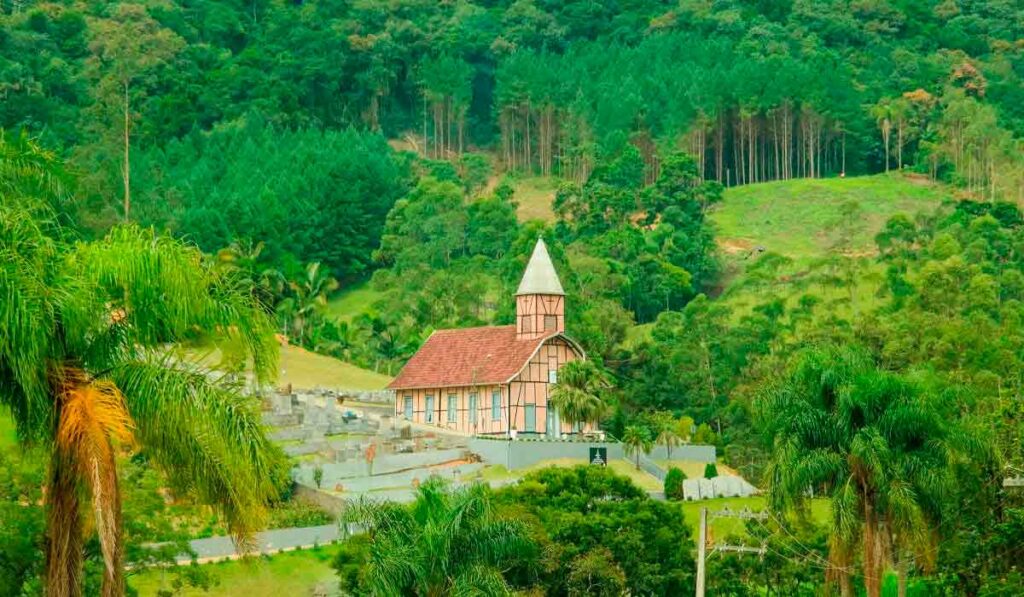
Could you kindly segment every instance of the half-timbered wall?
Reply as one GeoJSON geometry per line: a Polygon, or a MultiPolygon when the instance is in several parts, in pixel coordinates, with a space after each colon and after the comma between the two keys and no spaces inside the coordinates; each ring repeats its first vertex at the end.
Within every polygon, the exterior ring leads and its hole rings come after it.
{"type": "MultiPolygon", "coordinates": [[[[529,410],[534,412],[533,432],[548,433],[548,414],[547,401],[552,379],[551,373],[569,361],[580,357],[563,338],[552,338],[542,344],[517,377],[507,384],[466,387],[401,390],[396,391],[396,415],[404,418],[406,397],[412,399],[412,421],[473,434],[504,434],[509,432],[509,424],[521,434],[529,431],[526,418],[529,410]],[[492,392],[500,392],[499,410],[495,413],[492,400],[492,392]],[[428,401],[432,407],[428,416],[428,401]],[[475,409],[471,408],[475,396],[475,409]],[[449,407],[454,402],[454,410],[449,407]]],[[[563,433],[571,432],[570,426],[563,423],[560,428],[563,433]]]]}
{"type": "MultiPolygon", "coordinates": [[[[550,434],[548,427],[548,399],[552,379],[551,372],[555,372],[555,379],[557,384],[557,371],[565,363],[581,357],[563,338],[552,338],[544,343],[519,374],[509,385],[509,390],[512,397],[510,417],[516,429],[524,433],[528,428],[526,417],[528,411],[527,406],[532,406],[535,413],[535,432],[550,434]]],[[[569,425],[562,423],[560,430],[564,433],[572,431],[569,425]]]]}
{"type": "Polygon", "coordinates": [[[517,328],[517,338],[522,339],[538,338],[556,333],[564,333],[565,297],[560,295],[527,294],[516,296],[517,328]]]}

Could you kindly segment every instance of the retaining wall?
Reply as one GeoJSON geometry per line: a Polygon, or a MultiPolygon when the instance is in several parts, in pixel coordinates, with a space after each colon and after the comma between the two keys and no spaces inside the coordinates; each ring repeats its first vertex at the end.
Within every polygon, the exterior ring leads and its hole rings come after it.
{"type": "MultiPolygon", "coordinates": [[[[465,458],[465,451],[461,449],[450,449],[413,453],[378,456],[373,462],[373,475],[382,475],[410,469],[429,467],[465,458]]],[[[370,471],[368,464],[362,459],[336,463],[326,463],[321,465],[323,472],[322,486],[327,487],[332,486],[339,481],[343,483],[345,479],[368,476],[370,471]]],[[[313,470],[317,467],[308,463],[293,469],[293,480],[308,485],[315,485],[312,480],[313,470]]]]}
{"type": "Polygon", "coordinates": [[[656,445],[647,456],[651,459],[656,460],[691,461],[710,463],[716,461],[716,448],[712,445],[699,445],[692,444],[675,447],[671,450],[671,458],[669,458],[668,451],[663,445],[656,445]]]}
{"type": "Polygon", "coordinates": [[[469,450],[480,457],[485,463],[505,466],[509,471],[526,468],[541,461],[562,458],[573,458],[588,460],[590,447],[606,447],[609,460],[623,458],[622,445],[618,443],[596,441],[592,442],[552,440],[518,440],[514,441],[476,438],[470,438],[469,443],[469,450]]]}
{"type": "MultiPolygon", "coordinates": [[[[622,443],[616,442],[555,440],[557,439],[525,439],[513,441],[502,439],[486,439],[475,437],[469,440],[469,450],[480,457],[485,463],[504,466],[509,470],[523,469],[541,461],[562,458],[589,459],[589,448],[594,447],[606,447],[609,460],[625,458],[622,443]]],[[[682,460],[704,462],[715,462],[716,456],[715,447],[708,445],[690,445],[672,449],[672,460],[682,460]]],[[[666,458],[665,452],[663,447],[660,454],[654,449],[647,458],[652,459],[666,458]]],[[[658,468],[652,463],[652,468],[658,468]]]]}

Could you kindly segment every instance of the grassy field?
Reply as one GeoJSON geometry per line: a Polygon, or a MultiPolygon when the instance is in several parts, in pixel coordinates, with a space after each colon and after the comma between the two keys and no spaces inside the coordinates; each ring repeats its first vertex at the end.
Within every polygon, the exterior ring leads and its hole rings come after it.
{"type": "Polygon", "coordinates": [[[519,221],[524,222],[530,220],[540,220],[546,222],[553,222],[555,218],[553,203],[558,185],[558,180],[550,177],[528,177],[519,179],[514,182],[515,192],[513,198],[518,204],[517,215],[519,221]]]}
{"type": "Polygon", "coordinates": [[[282,347],[280,363],[281,373],[277,384],[283,386],[290,383],[295,387],[306,388],[317,387],[370,390],[382,389],[391,381],[390,377],[357,367],[331,357],[317,354],[295,346],[282,347]]]}
{"type": "MultiPolygon", "coordinates": [[[[212,572],[218,584],[209,591],[187,590],[174,595],[192,596],[223,597],[243,595],[247,597],[267,597],[300,596],[317,594],[337,595],[337,577],[330,563],[338,548],[334,546],[325,546],[312,550],[284,553],[269,557],[258,557],[243,561],[235,561],[206,565],[206,570],[212,572]],[[318,588],[327,592],[314,593],[318,588]]],[[[143,597],[156,596],[161,589],[168,590],[171,577],[160,569],[129,578],[129,584],[143,597]]]]}
{"type": "Polygon", "coordinates": [[[327,307],[327,316],[343,322],[348,322],[368,311],[375,301],[381,298],[382,293],[371,288],[367,281],[342,290],[329,300],[327,307]]]}
{"type": "MultiPolygon", "coordinates": [[[[392,379],[388,376],[369,371],[331,357],[314,353],[294,345],[281,346],[277,384],[280,388],[291,384],[294,388],[311,389],[317,387],[357,390],[374,390],[384,388],[392,379]]],[[[221,352],[215,348],[190,348],[183,351],[189,360],[198,360],[209,367],[216,368],[221,359],[221,352]]]]}
{"type": "Polygon", "coordinates": [[[855,201],[860,207],[859,225],[852,235],[854,251],[872,253],[874,249],[874,236],[891,216],[902,213],[911,217],[920,212],[930,212],[945,199],[952,198],[946,190],[925,180],[894,174],[872,176],[824,179],[802,179],[741,186],[728,189],[721,203],[715,208],[710,217],[717,227],[719,242],[726,254],[743,255],[757,247],[789,257],[798,265],[806,265],[827,255],[838,234],[830,230],[840,218],[842,205],[855,201]]]}

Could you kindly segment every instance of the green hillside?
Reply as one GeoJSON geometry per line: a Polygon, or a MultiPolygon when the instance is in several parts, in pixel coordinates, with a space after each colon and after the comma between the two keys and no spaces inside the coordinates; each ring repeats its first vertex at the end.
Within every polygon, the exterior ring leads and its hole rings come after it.
{"type": "Polygon", "coordinates": [[[345,288],[330,299],[327,306],[327,315],[339,321],[348,322],[362,314],[367,312],[374,302],[380,298],[382,294],[370,287],[369,283],[365,282],[345,288]]]}
{"type": "MultiPolygon", "coordinates": [[[[294,345],[286,345],[280,348],[279,374],[276,382],[279,387],[290,385],[301,389],[324,388],[354,390],[375,390],[384,388],[392,379],[388,376],[364,369],[329,356],[318,354],[294,345]]],[[[216,348],[189,348],[184,351],[188,359],[199,361],[210,367],[217,368],[222,361],[222,352],[216,348]]]]}
{"type": "Polygon", "coordinates": [[[901,213],[911,216],[923,211],[932,211],[942,200],[953,198],[948,190],[925,179],[894,174],[862,177],[790,180],[740,186],[727,189],[722,202],[713,211],[711,218],[718,228],[718,239],[725,255],[742,258],[758,247],[793,259],[795,265],[806,265],[827,256],[839,233],[831,229],[839,222],[843,205],[854,201],[859,207],[859,226],[852,230],[853,249],[857,254],[872,253],[874,248],[873,237],[891,216],[901,213]]]}
{"type": "MultiPolygon", "coordinates": [[[[792,180],[736,187],[727,190],[722,201],[710,216],[715,225],[725,269],[720,288],[723,298],[741,309],[773,297],[782,297],[791,302],[804,293],[812,292],[825,300],[836,299],[856,304],[857,308],[873,306],[878,300],[876,295],[883,271],[871,259],[876,253],[874,237],[889,218],[900,213],[910,217],[933,212],[942,202],[953,198],[948,188],[919,178],[895,174],[866,177],[792,180]],[[819,276],[831,267],[854,267],[852,295],[834,289],[819,276]],[[838,256],[855,259],[828,264],[827,259],[838,256]],[[772,261],[762,261],[768,255],[772,261]]],[[[852,308],[842,304],[840,311],[852,308]]]]}

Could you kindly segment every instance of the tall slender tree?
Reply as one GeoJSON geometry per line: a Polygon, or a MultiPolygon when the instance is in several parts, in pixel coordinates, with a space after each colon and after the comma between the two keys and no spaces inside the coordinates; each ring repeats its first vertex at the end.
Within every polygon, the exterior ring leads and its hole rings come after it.
{"type": "Polygon", "coordinates": [[[853,595],[849,574],[859,542],[866,593],[871,597],[880,596],[882,575],[891,549],[890,531],[901,537],[896,547],[927,552],[933,549],[940,508],[954,481],[953,467],[966,443],[951,421],[945,420],[937,403],[905,377],[875,369],[869,355],[857,348],[822,348],[801,354],[786,375],[757,399],[757,411],[767,439],[772,443],[772,459],[766,471],[771,506],[778,510],[805,507],[809,490],[831,497],[830,577],[838,581],[843,595],[853,595]]]}
{"type": "Polygon", "coordinates": [[[124,2],[110,5],[104,18],[95,19],[91,25],[93,36],[90,46],[92,53],[89,64],[94,81],[95,123],[107,132],[110,139],[117,135],[121,146],[121,171],[123,191],[123,218],[129,220],[131,204],[131,162],[130,158],[132,126],[138,115],[133,110],[133,101],[143,96],[142,85],[156,67],[169,61],[185,44],[184,40],[170,29],[164,27],[151,16],[145,4],[124,2]]]}
{"type": "MultiPolygon", "coordinates": [[[[10,191],[0,202],[0,307],[0,405],[12,413],[20,442],[44,446],[50,453],[47,489],[46,594],[59,597],[80,595],[84,541],[91,532],[97,534],[103,557],[103,596],[124,594],[121,508],[116,469],[118,455],[139,448],[168,472],[173,487],[221,508],[235,537],[244,544],[263,523],[266,503],[277,495],[284,459],[263,434],[258,406],[235,385],[211,379],[205,370],[169,358],[165,345],[203,333],[234,336],[246,351],[258,381],[268,380],[277,367],[271,322],[234,277],[222,275],[196,248],[131,227],[115,229],[100,241],[68,243],[68,232],[57,226],[50,200],[10,191]]],[[[9,178],[10,168],[0,167],[5,179],[0,188],[23,189],[36,186],[9,178]]],[[[45,161],[28,171],[15,170],[34,179],[47,178],[45,161]]]]}

